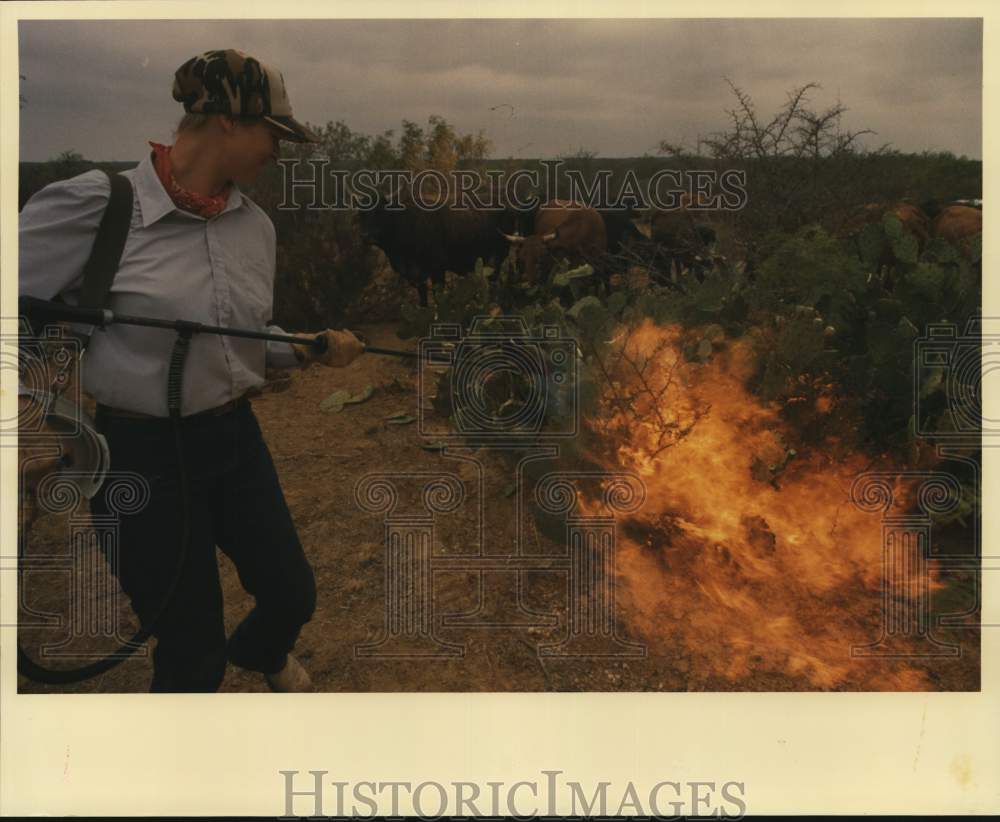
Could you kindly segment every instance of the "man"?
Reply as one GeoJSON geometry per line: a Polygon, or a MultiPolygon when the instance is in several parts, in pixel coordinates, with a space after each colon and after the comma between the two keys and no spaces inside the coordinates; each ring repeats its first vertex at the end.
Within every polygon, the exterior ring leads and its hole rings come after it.
{"type": "MultiPolygon", "coordinates": [[[[141,623],[157,636],[151,691],[216,691],[223,680],[227,661],[264,674],[273,691],[311,690],[310,677],[290,653],[302,627],[314,614],[315,577],[298,540],[269,452],[245,393],[264,382],[265,366],[288,367],[316,362],[344,367],[364,350],[351,333],[326,330],[327,350],[319,355],[314,347],[205,334],[193,336],[182,381],[181,446],[176,444],[167,409],[167,371],[175,334],[161,329],[113,324],[93,335],[83,360],[83,387],[98,403],[96,424],[109,443],[112,471],[136,471],[149,486],[149,503],[138,512],[120,515],[118,579],[141,623]],[[215,546],[232,558],[244,588],[255,597],[255,607],[227,640],[215,546]],[[183,513],[187,515],[191,531],[183,568],[178,576],[183,513]],[[188,479],[179,482],[179,458],[188,479]]],[[[316,142],[316,136],[293,118],[281,73],[238,50],[209,51],[184,63],[174,75],[173,96],[186,110],[172,147],[156,144],[135,170],[125,172],[135,190],[131,226],[111,292],[111,309],[118,314],[188,319],[206,324],[282,331],[270,325],[275,267],[275,232],[269,217],[239,190],[278,157],[279,141],[316,142]]],[[[49,299],[59,296],[72,305],[79,299],[84,267],[110,195],[108,178],[95,170],[46,187],[25,205],[20,222],[20,294],[49,299]]],[[[106,484],[90,503],[94,516],[114,513],[106,484]]],[[[53,465],[35,463],[27,476],[33,484],[53,465]]],[[[19,405],[26,415],[32,400],[22,395],[19,405]]]]}

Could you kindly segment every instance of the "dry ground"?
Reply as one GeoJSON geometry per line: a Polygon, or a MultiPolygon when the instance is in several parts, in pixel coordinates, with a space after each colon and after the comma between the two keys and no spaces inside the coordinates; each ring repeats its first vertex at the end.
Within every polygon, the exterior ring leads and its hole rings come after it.
{"type": "MultiPolygon", "coordinates": [[[[645,658],[541,658],[537,645],[557,641],[565,634],[567,577],[564,571],[544,569],[545,558],[559,557],[563,547],[524,516],[522,553],[539,561],[541,566],[521,576],[521,609],[515,608],[517,574],[499,569],[486,577],[481,603],[476,574],[467,568],[434,572],[434,615],[478,613],[508,627],[434,626],[439,639],[465,648],[462,656],[447,658],[367,658],[356,655],[356,646],[378,639],[385,627],[385,556],[383,515],[362,510],[354,499],[354,483],[371,472],[447,472],[461,476],[468,499],[455,513],[439,517],[434,555],[459,559],[479,551],[479,502],[483,502],[486,553],[510,554],[517,532],[510,461],[486,450],[457,459],[427,448],[416,422],[396,426],[385,419],[401,413],[417,417],[416,367],[403,360],[367,354],[342,371],[315,366],[277,381],[252,401],[268,443],[303,545],[315,570],[319,595],[315,617],[304,629],[296,650],[320,691],[400,691],[809,690],[808,681],[776,671],[755,671],[736,681],[703,674],[671,640],[670,616],[658,637],[630,634],[628,585],[619,586],[619,628],[623,638],[646,643],[645,658]],[[358,393],[370,384],[375,390],[369,400],[330,414],[319,407],[322,400],[341,387],[358,393]],[[532,613],[556,615],[558,624],[552,625],[532,613]]],[[[95,679],[74,686],[50,687],[19,678],[21,692],[141,692],[149,688],[150,660],[136,657],[95,679]]],[[[944,690],[978,689],[978,637],[964,632],[964,659],[929,662],[933,685],[944,690]]],[[[228,629],[232,629],[252,606],[230,562],[219,553],[228,629]]],[[[24,602],[44,610],[65,612],[66,590],[38,573],[25,578],[24,602]]],[[[40,520],[31,535],[31,553],[58,552],[65,543],[65,522],[56,516],[40,520]]],[[[231,692],[266,691],[262,676],[230,667],[221,690],[231,692]]],[[[360,327],[372,344],[395,348],[414,346],[397,340],[390,325],[360,327]]],[[[21,638],[31,650],[55,634],[23,629],[21,638]]],[[[125,598],[119,594],[119,609],[127,634],[135,627],[125,598]]],[[[400,510],[414,511],[412,499],[403,494],[400,510]]],[[[891,668],[901,663],[877,662],[891,668]]]]}

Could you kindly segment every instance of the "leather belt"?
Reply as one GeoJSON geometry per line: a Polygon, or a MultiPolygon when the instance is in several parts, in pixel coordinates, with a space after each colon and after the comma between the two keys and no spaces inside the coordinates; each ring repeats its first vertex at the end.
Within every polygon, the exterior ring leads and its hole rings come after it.
{"type": "MultiPolygon", "coordinates": [[[[220,416],[236,410],[248,401],[245,396],[241,396],[219,406],[182,417],[182,420],[212,416],[220,416]]],[[[98,403],[96,409],[99,414],[120,418],[151,420],[166,420],[170,417],[163,417],[111,407],[98,403]]]]}

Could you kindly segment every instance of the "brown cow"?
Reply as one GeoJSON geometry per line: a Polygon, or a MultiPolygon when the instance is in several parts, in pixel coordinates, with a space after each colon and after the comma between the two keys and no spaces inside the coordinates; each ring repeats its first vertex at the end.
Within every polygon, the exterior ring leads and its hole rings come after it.
{"type": "Polygon", "coordinates": [[[607,249],[607,238],[605,224],[597,210],[572,201],[551,200],[535,213],[534,232],[528,236],[503,234],[513,249],[513,263],[520,266],[525,280],[532,284],[537,282],[540,264],[547,253],[561,253],[576,262],[589,262],[595,265],[607,249]]]}
{"type": "MultiPolygon", "coordinates": [[[[841,239],[856,238],[867,225],[880,223],[885,213],[891,213],[901,222],[903,232],[916,238],[918,256],[922,253],[932,235],[930,221],[922,209],[906,201],[899,201],[894,207],[878,203],[869,203],[856,210],[844,223],[835,236],[841,239]]],[[[877,265],[878,269],[894,269],[898,261],[888,240],[884,240],[877,265]]]]}
{"type": "Polygon", "coordinates": [[[964,258],[969,258],[971,250],[970,242],[973,237],[982,232],[982,212],[976,208],[960,205],[953,205],[942,209],[933,222],[932,231],[934,237],[939,237],[956,246],[964,258]]]}
{"type": "Polygon", "coordinates": [[[891,207],[878,203],[870,203],[861,207],[848,218],[842,229],[838,232],[838,236],[845,237],[853,235],[869,224],[880,222],[886,212],[892,213],[902,224],[904,231],[911,234],[917,239],[919,250],[922,251],[930,237],[930,222],[926,214],[918,207],[909,202],[901,201],[891,207]]]}
{"type": "Polygon", "coordinates": [[[670,210],[653,209],[646,219],[635,223],[637,229],[647,239],[663,247],[666,255],[666,265],[669,269],[675,266],[680,270],[696,267],[697,261],[717,239],[715,229],[705,222],[698,209],[691,209],[692,197],[686,192],[681,196],[680,207],[670,210]]]}
{"type": "Polygon", "coordinates": [[[918,244],[918,254],[922,252],[930,237],[930,221],[920,208],[910,203],[901,202],[896,205],[892,212],[901,222],[904,230],[916,237],[918,244]]]}

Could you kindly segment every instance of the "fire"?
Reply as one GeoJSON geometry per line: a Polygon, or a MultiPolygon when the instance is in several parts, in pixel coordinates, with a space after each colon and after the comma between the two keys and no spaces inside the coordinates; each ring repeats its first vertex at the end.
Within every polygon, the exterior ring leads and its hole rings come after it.
{"type": "MultiPolygon", "coordinates": [[[[856,452],[832,457],[833,447],[792,447],[797,441],[776,405],[764,406],[744,386],[752,364],[752,340],[727,341],[720,336],[692,362],[684,355],[685,335],[680,327],[658,327],[649,322],[628,335],[614,363],[602,411],[587,422],[604,452],[596,457],[608,470],[632,470],[646,483],[646,503],[618,529],[619,591],[627,616],[655,653],[676,657],[686,668],[691,688],[767,690],[802,689],[920,690],[931,687],[924,672],[910,660],[852,659],[851,646],[874,642],[880,635],[882,576],[880,515],[860,510],[851,502],[851,486],[858,474],[874,468],[871,458],[856,452]]],[[[835,400],[827,393],[818,412],[828,413],[835,400]]]]}

